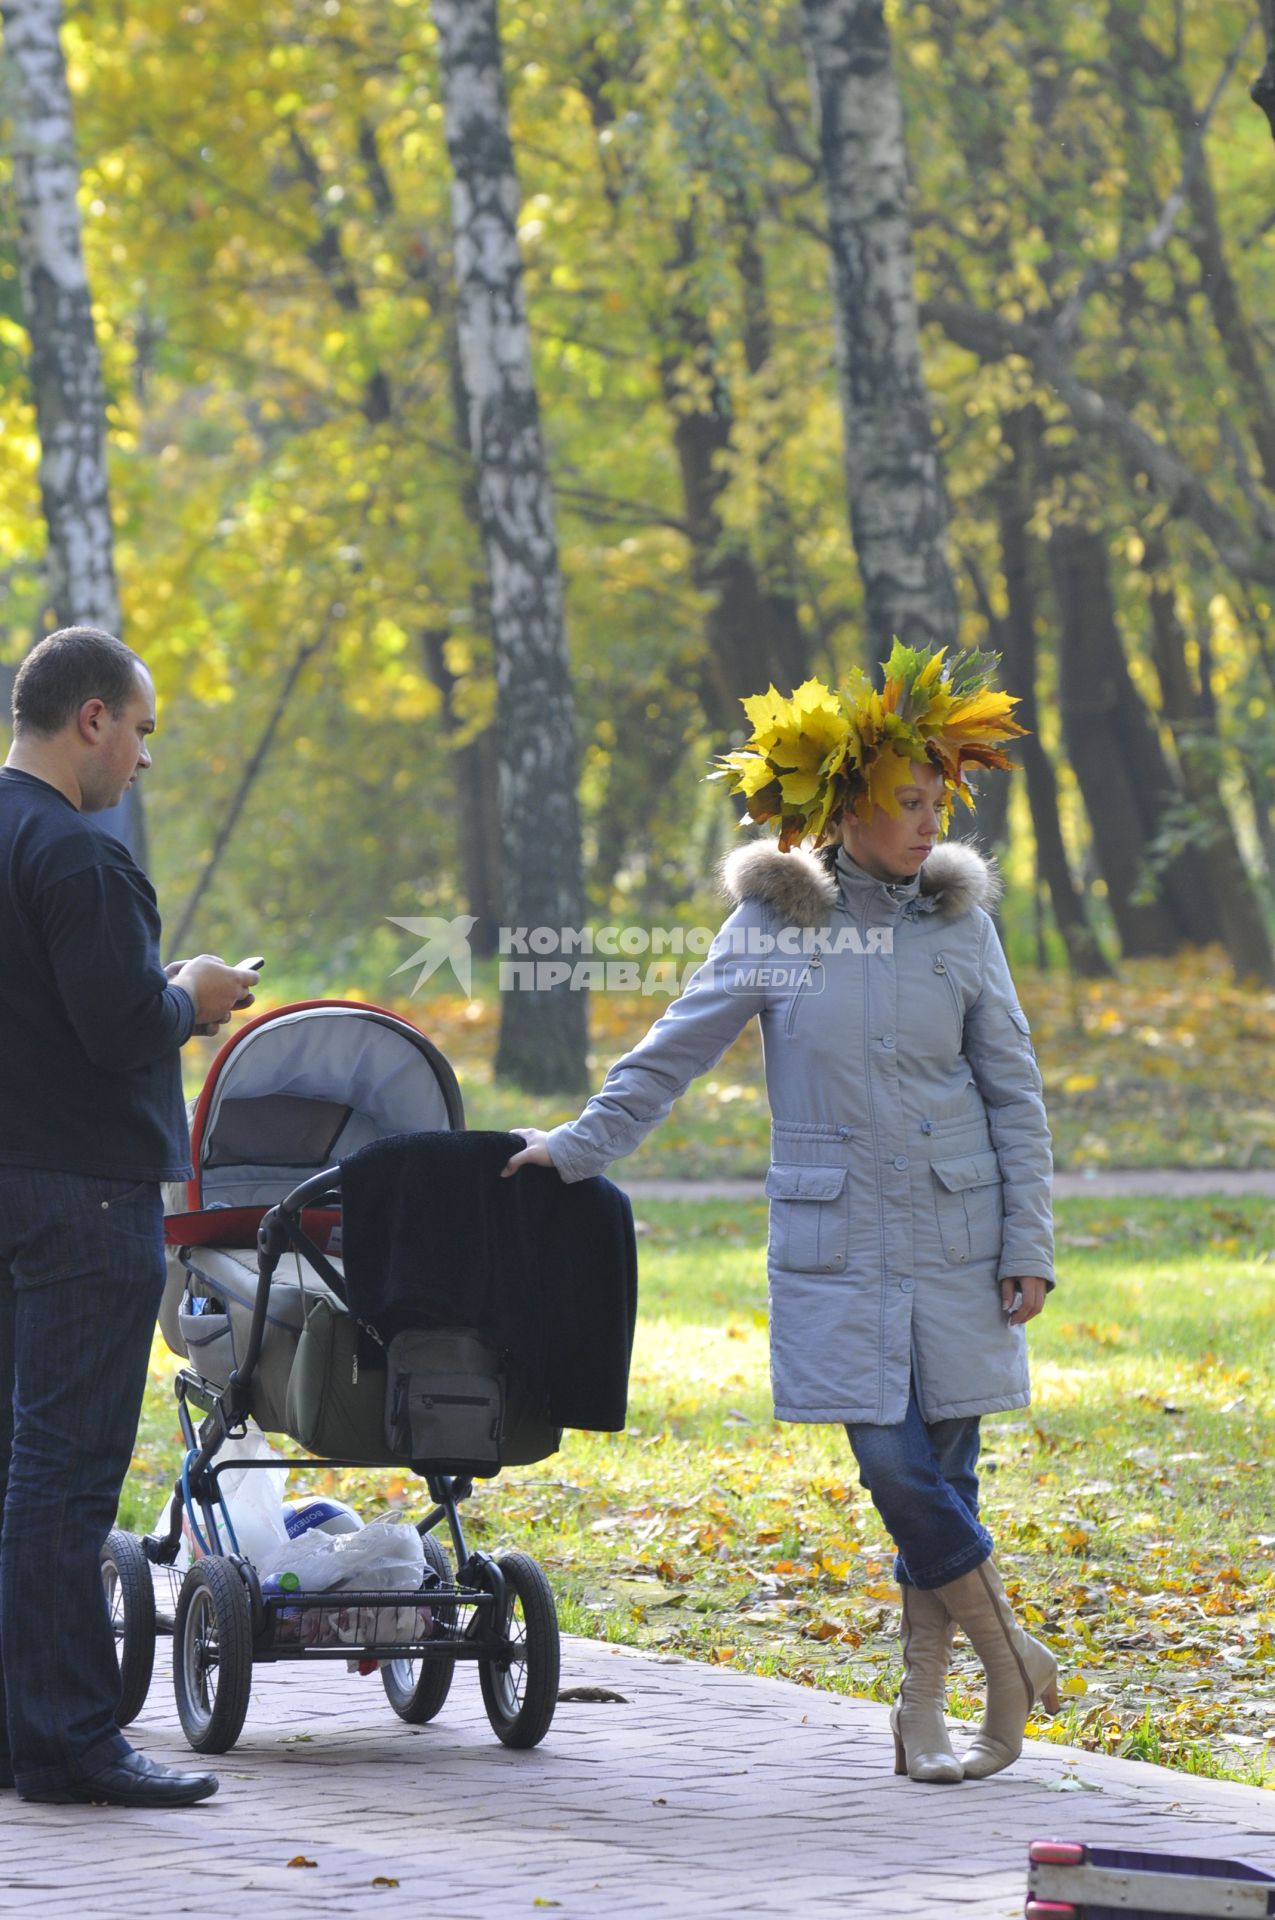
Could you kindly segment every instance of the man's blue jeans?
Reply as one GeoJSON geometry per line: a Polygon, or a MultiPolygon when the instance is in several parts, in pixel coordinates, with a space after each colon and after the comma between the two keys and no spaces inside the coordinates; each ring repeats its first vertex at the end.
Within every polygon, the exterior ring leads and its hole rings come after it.
{"type": "Polygon", "coordinates": [[[860,1477],[897,1549],[895,1574],[900,1583],[931,1590],[961,1576],[989,1558],[994,1548],[991,1536],[979,1522],[977,1466],[980,1443],[979,1417],[925,1423],[912,1388],[904,1421],[895,1425],[849,1424],[846,1430],[860,1470],[860,1477]]]}
{"type": "Polygon", "coordinates": [[[132,1456],[164,1273],[162,1206],[159,1185],[0,1165],[0,1546],[0,1677],[8,1753],[0,1752],[0,1781],[11,1767],[19,1790],[42,1791],[88,1778],[131,1750],[114,1721],[119,1699],[118,1664],[98,1563],[132,1456]]]}

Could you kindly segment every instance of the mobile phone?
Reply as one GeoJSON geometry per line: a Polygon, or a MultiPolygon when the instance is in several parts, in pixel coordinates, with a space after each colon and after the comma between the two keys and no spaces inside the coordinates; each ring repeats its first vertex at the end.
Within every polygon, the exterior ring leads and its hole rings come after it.
{"type": "MultiPolygon", "coordinates": [[[[242,960],[239,964],[242,968],[259,973],[264,965],[264,956],[258,956],[242,960]]],[[[252,1003],[253,997],[252,993],[247,993],[239,1000],[235,1002],[235,1009],[243,1009],[252,1003]]]]}

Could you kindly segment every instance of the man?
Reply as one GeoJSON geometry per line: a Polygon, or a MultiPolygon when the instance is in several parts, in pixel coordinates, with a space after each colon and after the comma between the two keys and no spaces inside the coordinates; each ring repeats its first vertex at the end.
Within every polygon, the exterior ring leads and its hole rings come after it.
{"type": "Polygon", "coordinates": [[[150,762],[147,741],[155,726],[155,689],[140,659],[118,640],[92,628],[68,628],[41,641],[20,667],[13,690],[14,742],[0,776],[0,1585],[0,1778],[30,1801],[184,1807],[217,1791],[215,1776],[164,1769],[133,1750],[115,1725],[119,1675],[98,1562],[133,1450],[164,1271],[160,1182],[187,1176],[189,1148],[177,1051],[194,1030],[214,1031],[250,1000],[257,973],[205,955],[165,970],[159,959],[160,924],[152,888],[123,845],[84,819],[117,803],[150,762]]]}

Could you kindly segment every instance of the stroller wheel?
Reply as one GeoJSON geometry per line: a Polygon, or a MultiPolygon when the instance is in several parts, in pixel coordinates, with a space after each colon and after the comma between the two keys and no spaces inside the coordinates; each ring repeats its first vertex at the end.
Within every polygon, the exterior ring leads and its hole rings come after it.
{"type": "Polygon", "coordinates": [[[210,1556],[197,1560],[188,1570],[179,1595],[174,1628],[174,1687],[179,1718],[189,1745],[200,1753],[222,1753],[233,1747],[244,1725],[251,1688],[252,1666],[251,1608],[247,1589],[234,1564],[222,1557],[210,1556]]]}
{"type": "MultiPolygon", "coordinates": [[[[401,1719],[412,1724],[425,1724],[438,1714],[449,1695],[455,1664],[451,1658],[421,1658],[387,1660],[380,1669],[383,1686],[391,1706],[401,1719]]],[[[451,1584],[452,1572],[446,1552],[433,1535],[423,1535],[422,1540],[427,1567],[445,1583],[451,1584]]],[[[454,1627],[457,1608],[450,1604],[433,1606],[436,1630],[454,1627]]]]}
{"type": "Polygon", "coordinates": [[[492,1632],[503,1635],[508,1645],[502,1656],[479,1658],[479,1676],[484,1705],[492,1728],[504,1745],[527,1749],[538,1744],[548,1730],[556,1706],[560,1669],[560,1642],[554,1599],[546,1576],[535,1561],[522,1553],[507,1553],[496,1562],[505,1580],[505,1615],[493,1621],[492,1632]]]}
{"type": "Polygon", "coordinates": [[[135,1720],[145,1704],[152,1677],[156,1642],[156,1607],[151,1570],[138,1537],[121,1529],[112,1529],[101,1551],[101,1570],[104,1592],[114,1635],[120,1674],[120,1700],[115,1723],[122,1728],[135,1720]]]}

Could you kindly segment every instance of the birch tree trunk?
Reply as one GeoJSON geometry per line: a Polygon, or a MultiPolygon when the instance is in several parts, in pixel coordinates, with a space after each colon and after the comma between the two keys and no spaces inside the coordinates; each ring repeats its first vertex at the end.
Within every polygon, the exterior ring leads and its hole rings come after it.
{"type": "MultiPolygon", "coordinates": [[[[79,179],[72,106],[60,37],[62,0],[3,0],[3,92],[10,123],[19,274],[24,322],[31,341],[30,371],[41,450],[39,480],[47,537],[47,601],[57,627],[84,624],[120,634],[120,607],[115,572],[107,471],[104,388],[84,256],[77,194],[79,179]]],[[[142,830],[139,796],[132,788],[123,803],[94,820],[124,838],[140,857],[142,830]]]]}
{"type": "Polygon", "coordinates": [[[884,657],[894,635],[911,644],[956,644],[959,613],[946,545],[947,502],[921,366],[903,116],[882,0],[802,0],[803,38],[810,72],[829,230],[851,530],[865,592],[867,642],[872,660],[884,657]]]}
{"type": "MultiPolygon", "coordinates": [[[[579,928],[583,912],[575,730],[555,521],[535,387],[517,225],[519,193],[508,126],[496,0],[434,0],[434,20],[439,35],[445,134],[453,173],[452,198],[458,325],[490,596],[497,697],[503,900],[506,923],[516,928],[579,928]]],[[[509,991],[503,995],[496,1071],[533,1091],[578,1092],[586,1087],[587,1002],[566,985],[542,991],[509,991]]]]}

